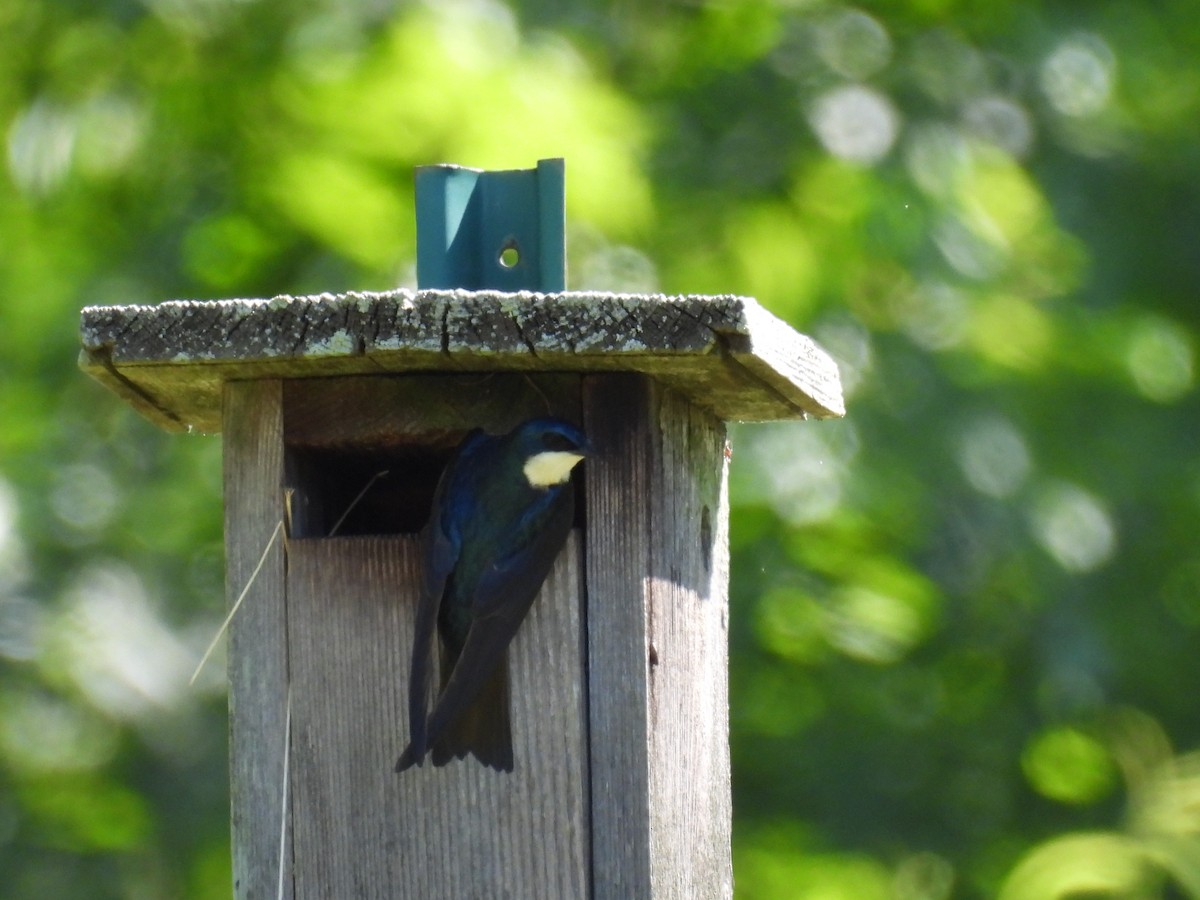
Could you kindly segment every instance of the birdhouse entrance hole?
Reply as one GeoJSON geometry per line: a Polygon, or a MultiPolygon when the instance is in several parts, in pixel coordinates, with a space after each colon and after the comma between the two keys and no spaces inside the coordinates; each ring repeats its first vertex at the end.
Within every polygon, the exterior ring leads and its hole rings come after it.
{"type": "Polygon", "coordinates": [[[421,530],[428,518],[437,481],[452,452],[452,447],[438,448],[410,447],[385,449],[288,447],[288,458],[292,495],[292,535],[298,537],[415,534],[421,530]]]}
{"type": "MultiPolygon", "coordinates": [[[[290,492],[291,536],[301,538],[418,534],[428,520],[438,479],[462,438],[474,427],[501,434],[528,418],[555,415],[578,423],[580,382],[578,376],[538,376],[482,373],[456,376],[428,376],[424,375],[298,379],[285,382],[283,419],[287,477],[285,486],[290,492]]],[[[584,522],[582,484],[576,471],[576,526],[584,522]]]]}
{"type": "MultiPolygon", "coordinates": [[[[373,450],[361,449],[290,447],[287,451],[292,516],[290,535],[300,538],[418,534],[428,520],[438,479],[457,447],[457,441],[440,447],[409,447],[373,450]]],[[[576,494],[574,527],[584,527],[584,493],[579,470],[571,474],[576,494]]]]}

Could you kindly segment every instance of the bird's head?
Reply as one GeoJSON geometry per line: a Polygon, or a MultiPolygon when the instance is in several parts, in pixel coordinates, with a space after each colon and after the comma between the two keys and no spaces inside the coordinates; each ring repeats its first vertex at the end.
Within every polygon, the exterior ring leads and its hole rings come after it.
{"type": "Polygon", "coordinates": [[[531,486],[543,489],[566,483],[574,466],[593,451],[580,430],[564,420],[553,418],[540,418],[528,421],[517,427],[512,434],[513,442],[523,461],[522,472],[531,486]]]}

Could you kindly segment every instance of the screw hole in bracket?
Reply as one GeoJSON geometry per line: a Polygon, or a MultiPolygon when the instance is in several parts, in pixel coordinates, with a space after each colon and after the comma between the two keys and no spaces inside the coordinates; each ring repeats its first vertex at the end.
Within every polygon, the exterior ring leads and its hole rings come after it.
{"type": "Polygon", "coordinates": [[[515,240],[509,239],[501,248],[497,260],[498,264],[505,269],[511,269],[519,264],[521,257],[520,251],[515,240]]]}

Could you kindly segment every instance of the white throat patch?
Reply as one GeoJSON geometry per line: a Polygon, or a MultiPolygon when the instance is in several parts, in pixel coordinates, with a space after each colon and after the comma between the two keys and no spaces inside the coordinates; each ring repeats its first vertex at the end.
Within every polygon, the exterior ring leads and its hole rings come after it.
{"type": "Polygon", "coordinates": [[[565,451],[543,451],[532,456],[524,464],[523,471],[530,485],[537,488],[546,488],[567,482],[573,467],[584,458],[581,454],[565,451]]]}

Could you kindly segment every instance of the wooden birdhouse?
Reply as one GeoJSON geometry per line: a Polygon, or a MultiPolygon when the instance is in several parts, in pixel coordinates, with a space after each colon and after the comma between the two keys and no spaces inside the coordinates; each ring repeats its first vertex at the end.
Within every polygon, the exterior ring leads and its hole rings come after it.
{"type": "Polygon", "coordinates": [[[728,580],[727,422],[831,417],[844,413],[837,368],[821,349],[747,297],[594,293],[565,291],[563,161],[547,159],[531,170],[490,172],[439,165],[417,170],[418,289],[89,308],[82,312],[83,368],[161,427],[223,434],[228,603],[241,601],[228,629],[232,825],[236,898],[706,898],[732,895],[727,692],[728,580]],[[440,473],[463,434],[476,427],[498,433],[547,413],[580,425],[595,450],[575,472],[575,527],[509,650],[514,770],[498,774],[471,759],[395,773],[392,766],[408,735],[407,686],[421,565],[420,539],[440,473]]]}

